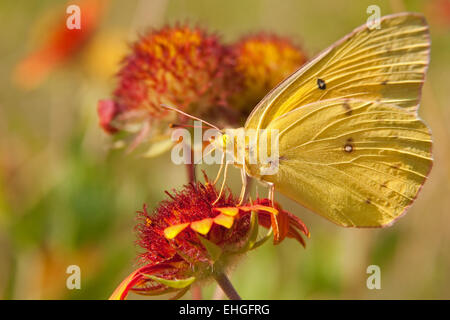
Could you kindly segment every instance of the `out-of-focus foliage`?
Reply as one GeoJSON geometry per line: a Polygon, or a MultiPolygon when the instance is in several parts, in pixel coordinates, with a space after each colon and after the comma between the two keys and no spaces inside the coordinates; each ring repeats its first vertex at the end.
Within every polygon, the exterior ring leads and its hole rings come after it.
{"type": "MultiPolygon", "coordinates": [[[[310,57],[366,21],[369,15],[365,12],[369,5],[379,4],[382,15],[405,10],[424,12],[430,25],[432,38],[432,56],[419,113],[433,130],[435,165],[423,190],[407,215],[390,228],[377,230],[341,229],[277,194],[283,207],[302,218],[312,232],[305,251],[293,241],[285,241],[276,249],[270,243],[250,254],[236,267],[231,276],[233,284],[244,298],[265,299],[358,298],[450,298],[450,183],[450,117],[448,84],[450,80],[450,20],[447,1],[327,1],[269,0],[229,1],[183,0],[173,1],[157,0],[109,1],[97,30],[71,58],[50,73],[47,79],[33,90],[24,90],[12,81],[15,66],[44,38],[45,28],[37,28],[36,24],[51,12],[65,15],[65,4],[56,0],[34,1],[8,1],[0,1],[0,50],[2,54],[0,86],[0,299],[39,298],[106,299],[122,279],[133,270],[137,250],[134,231],[135,213],[145,201],[152,209],[165,196],[163,190],[178,188],[186,182],[186,168],[172,164],[169,155],[148,159],[108,149],[109,140],[98,125],[96,110],[97,100],[109,95],[115,84],[113,76],[126,44],[136,39],[137,35],[148,27],[160,27],[167,23],[188,21],[221,33],[225,41],[233,41],[253,32],[266,31],[289,36],[303,47],[310,57]],[[366,267],[373,264],[381,267],[381,290],[369,290],[366,286],[366,267]],[[68,290],[66,268],[70,265],[81,266],[81,290],[68,290]]],[[[240,178],[237,170],[231,170],[229,181],[236,190],[240,190],[240,178]]],[[[203,292],[210,298],[216,286],[211,283],[203,292]]],[[[216,169],[203,166],[212,176],[216,169]]],[[[267,191],[258,185],[259,193],[267,191]]]]}

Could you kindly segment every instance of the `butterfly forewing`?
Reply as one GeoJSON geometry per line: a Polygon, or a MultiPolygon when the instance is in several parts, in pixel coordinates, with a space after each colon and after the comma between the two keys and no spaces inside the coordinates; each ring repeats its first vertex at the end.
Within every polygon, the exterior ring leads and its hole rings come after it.
{"type": "Polygon", "coordinates": [[[382,17],[380,23],[380,28],[370,29],[365,25],[360,27],[321,53],[317,57],[293,74],[272,91],[259,103],[246,122],[246,128],[261,129],[267,127],[272,120],[290,111],[313,102],[335,98],[354,98],[371,101],[378,101],[396,105],[410,111],[416,111],[419,104],[421,90],[429,60],[430,40],[428,27],[423,16],[419,14],[409,13],[403,13],[382,17]]]}

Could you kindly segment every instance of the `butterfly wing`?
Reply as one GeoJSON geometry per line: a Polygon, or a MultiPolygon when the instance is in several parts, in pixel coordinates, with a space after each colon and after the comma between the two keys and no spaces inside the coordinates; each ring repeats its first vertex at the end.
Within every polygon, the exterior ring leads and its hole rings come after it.
{"type": "Polygon", "coordinates": [[[250,165],[247,169],[249,174],[275,185],[275,189],[339,225],[350,227],[378,227],[388,225],[401,215],[414,200],[425,181],[432,165],[431,150],[432,143],[429,129],[416,115],[402,108],[384,103],[363,101],[352,99],[333,99],[316,102],[300,107],[272,121],[267,128],[279,130],[279,163],[278,172],[272,175],[260,176],[258,165],[250,165]]]}
{"type": "Polygon", "coordinates": [[[417,110],[425,74],[429,62],[430,46],[430,39],[428,27],[423,15],[412,13],[402,13],[382,17],[380,21],[380,28],[371,30],[365,25],[358,28],[321,53],[314,59],[294,73],[268,94],[255,108],[247,120],[245,127],[255,129],[265,128],[274,119],[301,106],[317,101],[334,98],[354,98],[371,101],[377,101],[393,104],[411,111],[417,110]]]}

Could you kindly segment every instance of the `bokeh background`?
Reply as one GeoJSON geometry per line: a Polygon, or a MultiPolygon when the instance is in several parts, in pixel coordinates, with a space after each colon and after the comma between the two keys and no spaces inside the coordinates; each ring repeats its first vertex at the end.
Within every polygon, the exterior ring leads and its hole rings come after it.
{"type": "MultiPolygon", "coordinates": [[[[185,168],[171,163],[169,155],[151,159],[109,149],[109,139],[98,126],[96,106],[98,100],[109,96],[115,84],[114,75],[129,43],[148,28],[181,21],[200,25],[221,34],[224,41],[232,41],[248,33],[264,30],[291,37],[312,56],[366,21],[368,17],[366,10],[370,4],[380,5],[382,15],[403,11],[424,12],[430,25],[432,38],[431,63],[424,88],[420,114],[433,130],[435,164],[428,181],[409,213],[390,228],[373,230],[344,229],[334,225],[277,194],[285,208],[301,217],[312,232],[306,250],[290,239],[275,247],[270,242],[241,260],[231,274],[232,282],[243,297],[252,299],[450,299],[450,95],[450,2],[445,0],[413,1],[359,1],[239,0],[221,1],[199,0],[111,0],[99,19],[98,26],[84,46],[38,81],[31,81],[33,75],[17,77],[17,65],[38,47],[58,19],[65,19],[67,5],[78,1],[44,0],[4,0],[0,5],[0,299],[103,299],[108,297],[121,280],[133,270],[137,248],[134,244],[135,211],[145,202],[153,209],[165,196],[163,191],[181,187],[187,181],[185,168]],[[74,264],[81,267],[81,290],[67,290],[66,285],[66,267],[74,264]],[[381,290],[369,290],[366,286],[366,267],[373,264],[381,267],[381,290]]],[[[239,191],[240,179],[237,170],[232,169],[231,185],[239,191]]],[[[212,283],[204,287],[204,297],[211,298],[216,286],[212,283]]],[[[212,173],[218,168],[203,168],[212,173]]],[[[141,298],[135,294],[128,298],[141,298]]]]}

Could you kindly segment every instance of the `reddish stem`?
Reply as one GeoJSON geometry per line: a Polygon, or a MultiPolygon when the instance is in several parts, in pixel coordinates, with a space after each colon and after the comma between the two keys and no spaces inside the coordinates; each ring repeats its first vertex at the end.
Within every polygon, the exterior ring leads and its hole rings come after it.
{"type": "Polygon", "coordinates": [[[195,300],[202,300],[202,291],[201,287],[197,285],[193,285],[191,289],[192,299],[195,300]]]}
{"type": "Polygon", "coordinates": [[[196,166],[194,163],[194,152],[192,148],[190,148],[190,158],[187,154],[186,157],[186,163],[188,182],[191,183],[195,183],[196,181],[196,166]]]}
{"type": "Polygon", "coordinates": [[[215,275],[215,279],[220,287],[230,300],[242,300],[241,298],[233,286],[228,278],[224,273],[220,273],[220,274],[215,275]]]}
{"type": "MultiPolygon", "coordinates": [[[[195,183],[196,181],[196,166],[193,162],[194,158],[194,153],[191,147],[190,149],[190,158],[186,159],[186,165],[188,181],[190,183],[195,183]]],[[[201,287],[197,285],[193,285],[191,289],[192,297],[193,300],[202,300],[202,291],[201,287]]]]}

